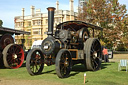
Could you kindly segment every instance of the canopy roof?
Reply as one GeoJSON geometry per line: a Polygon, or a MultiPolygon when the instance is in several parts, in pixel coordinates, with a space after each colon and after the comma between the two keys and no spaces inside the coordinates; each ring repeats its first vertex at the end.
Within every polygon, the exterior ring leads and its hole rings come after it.
{"type": "Polygon", "coordinates": [[[31,32],[22,31],[9,28],[4,27],[0,27],[0,34],[4,34],[8,33],[13,35],[14,33],[16,35],[25,34],[29,35],[30,33],[31,32]]]}
{"type": "Polygon", "coordinates": [[[102,30],[104,29],[100,27],[95,25],[84,22],[80,21],[68,21],[58,24],[56,28],[59,29],[67,29],[65,30],[69,29],[68,30],[76,31],[84,27],[89,28],[95,29],[98,30],[102,30]]]}

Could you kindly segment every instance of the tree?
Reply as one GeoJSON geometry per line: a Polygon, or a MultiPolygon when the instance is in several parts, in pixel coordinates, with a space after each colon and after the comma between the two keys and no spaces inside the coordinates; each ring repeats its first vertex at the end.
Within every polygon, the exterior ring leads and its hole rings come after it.
{"type": "Polygon", "coordinates": [[[123,44],[120,46],[126,46],[124,45],[128,42],[124,42],[124,40],[123,39],[127,37],[123,35],[126,34],[128,32],[127,27],[126,21],[125,16],[126,18],[126,10],[127,12],[126,7],[125,5],[120,5],[118,1],[119,0],[115,0],[117,1],[112,4],[113,6],[112,11],[112,15],[113,23],[112,21],[113,26],[110,28],[113,28],[109,34],[108,37],[109,35],[111,39],[109,40],[112,40],[114,45],[117,46],[119,45],[117,44],[123,44]]]}
{"type": "Polygon", "coordinates": [[[122,44],[124,44],[124,47],[127,48],[128,48],[128,15],[126,14],[122,20],[121,23],[120,27],[121,29],[122,34],[121,35],[121,39],[120,39],[122,44]]]}
{"type": "Polygon", "coordinates": [[[0,19],[0,27],[2,27],[3,23],[2,19],[1,21],[0,19]]]}
{"type": "Polygon", "coordinates": [[[103,29],[103,36],[102,41],[106,43],[106,45],[109,45],[110,47],[110,43],[112,45],[117,45],[117,40],[121,40],[122,33],[126,32],[126,30],[124,31],[122,30],[127,28],[123,28],[122,23],[125,20],[123,20],[125,16],[127,9],[126,11],[126,6],[124,5],[120,5],[118,1],[119,0],[89,0],[88,4],[81,9],[80,10],[78,17],[78,19],[86,22],[94,24],[98,26],[101,26],[103,29]]]}

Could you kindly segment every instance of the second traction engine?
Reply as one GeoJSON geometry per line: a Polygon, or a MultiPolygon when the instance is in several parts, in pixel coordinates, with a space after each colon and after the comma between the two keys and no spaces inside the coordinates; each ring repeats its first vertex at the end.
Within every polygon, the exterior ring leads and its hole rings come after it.
{"type": "Polygon", "coordinates": [[[90,38],[88,27],[96,28],[100,29],[100,27],[80,21],[69,21],[61,23],[60,24],[56,26],[56,30],[54,31],[53,32],[54,16],[54,12],[55,8],[51,7],[48,8],[48,31],[47,33],[48,37],[42,41],[41,48],[42,49],[36,48],[32,49],[28,54],[27,56],[26,63],[26,67],[29,74],[32,75],[40,74],[42,71],[44,67],[44,63],[45,64],[48,66],[55,64],[56,68],[56,72],[59,78],[64,78],[69,76],[71,69],[74,64],[81,63],[85,65],[85,69],[88,70],[98,70],[100,67],[101,60],[100,62],[101,56],[101,46],[99,40],[96,38],[90,38]]]}

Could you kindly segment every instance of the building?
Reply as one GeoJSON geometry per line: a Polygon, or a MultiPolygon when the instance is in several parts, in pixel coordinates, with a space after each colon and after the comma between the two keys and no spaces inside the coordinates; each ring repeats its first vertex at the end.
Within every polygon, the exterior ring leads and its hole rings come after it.
{"type": "MultiPolygon", "coordinates": [[[[47,37],[46,33],[48,30],[48,13],[41,13],[41,10],[40,9],[36,9],[36,11],[34,6],[31,6],[31,15],[26,16],[24,15],[25,11],[24,7],[23,9],[22,7],[22,16],[16,16],[15,19],[15,29],[20,30],[22,30],[27,31],[32,33],[29,35],[15,36],[16,42],[17,43],[21,44],[19,43],[21,43],[21,39],[23,39],[23,37],[26,41],[25,46],[28,50],[31,47],[32,43],[36,40],[42,40],[46,38],[47,37]]],[[[59,9],[59,1],[56,2],[56,10],[54,16],[55,14],[54,19],[54,29],[55,31],[55,26],[60,23],[65,21],[76,20],[77,20],[77,14],[78,16],[77,12],[74,12],[73,4],[74,0],[69,0],[70,8],[70,10],[63,10],[59,9]]]]}
{"type": "MultiPolygon", "coordinates": [[[[88,2],[90,1],[88,0],[78,0],[78,15],[79,15],[84,12],[85,11],[83,11],[85,7],[86,7],[88,2]]],[[[78,18],[79,18],[79,17],[78,16],[78,18]]],[[[80,16],[80,18],[81,18],[81,17],[80,16]]]]}
{"type": "Polygon", "coordinates": [[[78,5],[78,7],[83,8],[83,6],[86,6],[88,4],[86,3],[90,1],[88,0],[79,0],[78,5]]]}

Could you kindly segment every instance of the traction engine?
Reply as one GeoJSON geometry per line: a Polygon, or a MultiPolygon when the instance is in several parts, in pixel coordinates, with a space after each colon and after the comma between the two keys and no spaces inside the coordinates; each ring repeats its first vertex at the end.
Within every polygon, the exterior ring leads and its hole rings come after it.
{"type": "Polygon", "coordinates": [[[21,46],[22,45],[14,44],[14,38],[12,36],[13,34],[17,35],[22,34],[31,34],[28,32],[22,31],[8,28],[2,27],[0,27],[0,68],[5,68],[3,67],[14,69],[21,67],[22,63],[23,65],[24,57],[24,51],[21,46]]]}
{"type": "Polygon", "coordinates": [[[48,31],[47,33],[48,37],[42,41],[41,48],[42,49],[37,48],[31,49],[27,56],[26,62],[26,66],[27,70],[30,75],[36,75],[41,73],[44,67],[44,63],[45,64],[48,66],[55,64],[57,76],[60,78],[64,78],[69,76],[71,70],[73,65],[80,63],[84,64],[85,68],[85,70],[90,70],[94,71],[100,69],[101,60],[101,45],[98,39],[96,38],[90,38],[90,34],[88,28],[97,29],[102,29],[102,28],[91,24],[80,21],[69,21],[61,23],[56,26],[56,28],[55,32],[53,32],[54,16],[54,12],[55,8],[51,7],[48,8],[48,31]]]}

